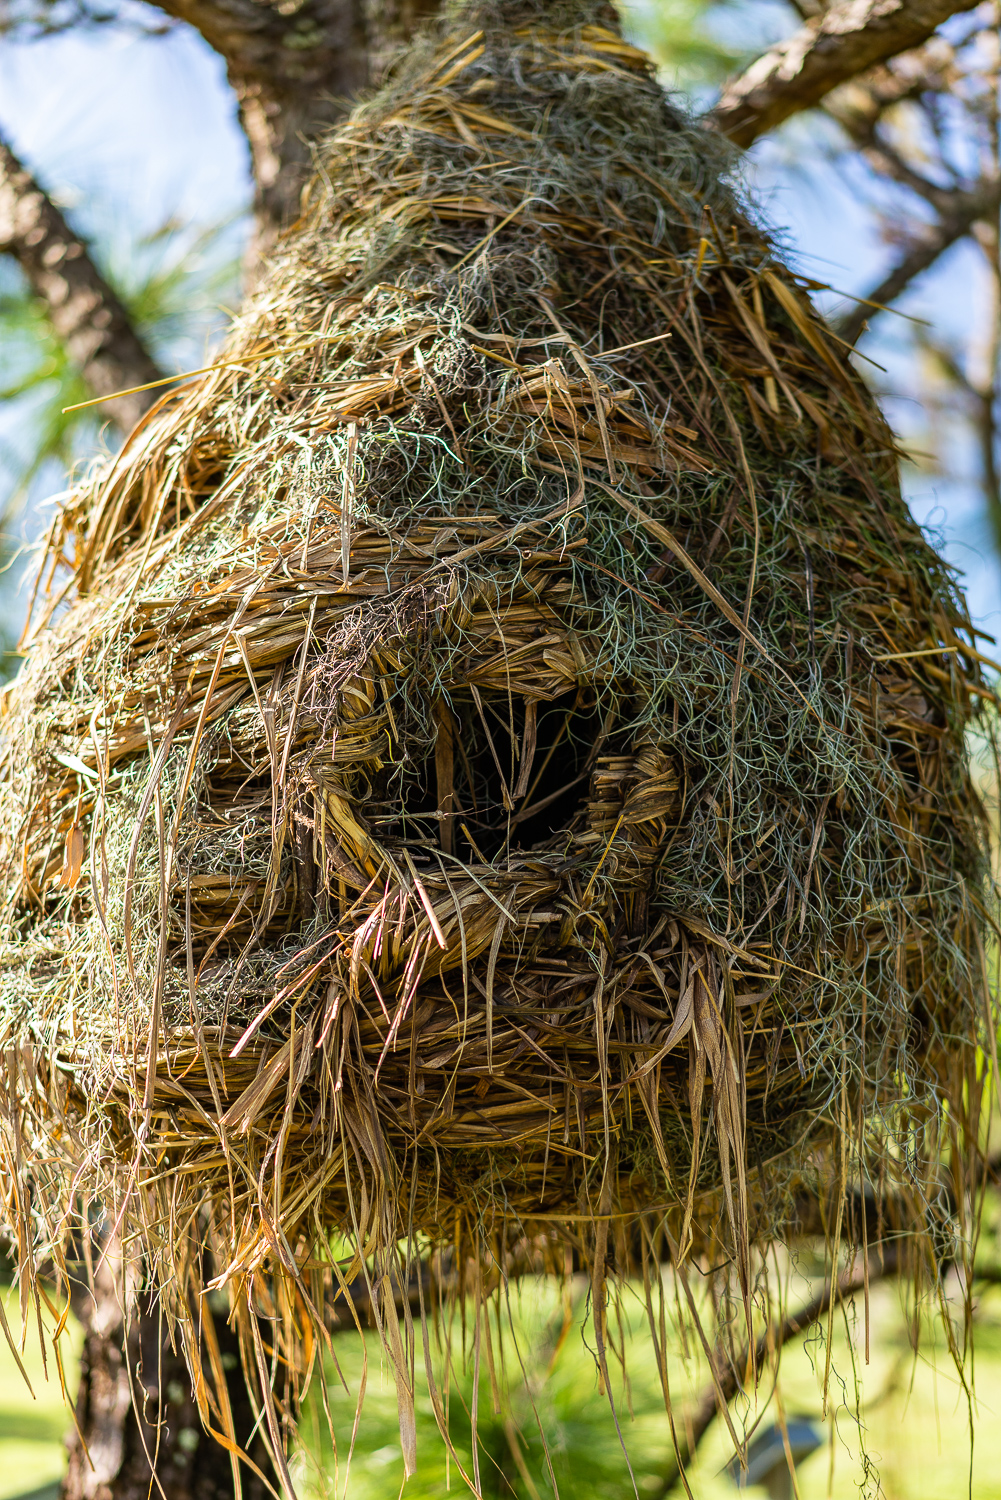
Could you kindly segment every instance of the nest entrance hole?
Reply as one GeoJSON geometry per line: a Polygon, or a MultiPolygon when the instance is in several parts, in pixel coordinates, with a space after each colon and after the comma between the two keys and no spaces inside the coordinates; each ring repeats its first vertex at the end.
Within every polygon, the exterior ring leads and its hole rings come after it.
{"type": "Polygon", "coordinates": [[[417,836],[468,862],[490,862],[505,848],[524,851],[549,847],[586,822],[590,779],[597,755],[608,734],[593,694],[581,689],[544,703],[513,694],[485,693],[466,688],[435,701],[435,746],[405,780],[402,798],[390,815],[406,842],[417,836]]]}

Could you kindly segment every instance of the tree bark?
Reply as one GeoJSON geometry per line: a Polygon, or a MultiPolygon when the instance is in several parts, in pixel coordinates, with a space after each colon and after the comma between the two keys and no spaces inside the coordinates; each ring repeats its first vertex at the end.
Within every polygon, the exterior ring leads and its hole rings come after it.
{"type": "Polygon", "coordinates": [[[979,0],[842,0],[764,54],[726,88],[707,122],[744,148],[794,114],[816,104],[835,87],[892,56],[919,46],[952,14],[974,9],[979,0]]]}
{"type": "MultiPolygon", "coordinates": [[[[182,1353],[171,1348],[164,1321],[149,1293],[141,1292],[129,1317],[124,1311],[122,1256],[113,1247],[99,1264],[93,1292],[81,1285],[74,1288],[73,1306],[85,1330],[74,1427],[67,1441],[68,1465],[60,1500],[231,1500],[235,1493],[230,1455],[202,1427],[182,1353]]],[[[262,1439],[255,1435],[255,1417],[243,1382],[236,1335],[218,1319],[215,1325],[223,1363],[236,1438],[277,1492],[279,1485],[262,1439]]],[[[269,1490],[260,1477],[244,1465],[241,1473],[243,1500],[265,1500],[269,1490]]]]}
{"type": "MultiPolygon", "coordinates": [[[[130,323],[127,311],[94,264],[83,241],[73,233],[62,214],[2,139],[0,139],[0,253],[10,253],[19,263],[34,293],[45,303],[55,332],[96,396],[109,396],[113,392],[157,380],[161,374],[130,323]]],[[[151,403],[151,393],[141,393],[102,403],[102,408],[121,428],[130,429],[151,403]]]]}
{"type": "Polygon", "coordinates": [[[392,55],[409,38],[418,22],[438,9],[437,0],[155,0],[162,11],[193,26],[224,59],[251,152],[255,189],[256,238],[251,254],[258,255],[298,216],[300,194],[312,165],[311,145],[341,118],[359,91],[380,77],[392,55]]]}

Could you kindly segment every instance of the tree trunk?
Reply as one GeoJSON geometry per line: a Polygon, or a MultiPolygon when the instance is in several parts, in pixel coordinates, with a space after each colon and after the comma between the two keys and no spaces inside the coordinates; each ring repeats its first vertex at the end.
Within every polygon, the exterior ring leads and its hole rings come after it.
{"type": "Polygon", "coordinates": [[[439,0],[280,0],[276,4],[255,0],[155,0],[161,10],[192,25],[224,59],[250,149],[255,187],[256,238],[250,252],[252,263],[298,215],[300,194],[312,166],[312,145],[343,116],[360,90],[379,80],[388,62],[422,19],[437,12],[439,0]]]}
{"type": "MultiPolygon", "coordinates": [[[[128,1318],[123,1310],[123,1271],[120,1252],[111,1248],[96,1273],[94,1293],[81,1285],[74,1288],[73,1306],[85,1329],[74,1427],[68,1439],[68,1467],[60,1500],[193,1500],[233,1500],[235,1492],[231,1455],[203,1429],[182,1353],[171,1348],[164,1321],[150,1293],[141,1291],[128,1318]]],[[[279,1485],[261,1436],[255,1434],[255,1418],[242,1376],[236,1335],[218,1318],[215,1323],[237,1441],[277,1492],[279,1485]]],[[[243,1465],[241,1475],[243,1500],[264,1500],[269,1491],[260,1476],[243,1465]]]]}

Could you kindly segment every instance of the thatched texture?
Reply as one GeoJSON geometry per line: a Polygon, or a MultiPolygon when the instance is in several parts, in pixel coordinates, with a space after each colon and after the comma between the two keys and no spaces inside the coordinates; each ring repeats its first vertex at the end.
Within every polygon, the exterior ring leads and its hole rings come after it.
{"type": "Polygon", "coordinates": [[[385,1280],[400,1240],[502,1263],[511,1242],[569,1243],[596,1279],[666,1234],[675,1254],[719,1238],[746,1276],[749,1242],[780,1229],[792,1186],[834,1142],[922,1192],[945,1148],[976,1129],[984,824],[964,755],[964,732],[987,690],[962,598],[900,499],[894,443],[861,379],[726,184],[726,150],[673,112],[643,57],[606,28],[512,6],[461,14],[323,146],[307,204],[214,373],[170,395],[124,448],[73,492],[53,527],[29,662],[5,700],[2,1013],[8,1068],[10,1211],[27,1243],[51,1244],[90,1198],[112,1205],[185,1311],[204,1237],[236,1302],[284,1280],[288,1327],[319,1300],[331,1243],[354,1246],[335,1274],[370,1274],[402,1390],[410,1357],[385,1280]]]}

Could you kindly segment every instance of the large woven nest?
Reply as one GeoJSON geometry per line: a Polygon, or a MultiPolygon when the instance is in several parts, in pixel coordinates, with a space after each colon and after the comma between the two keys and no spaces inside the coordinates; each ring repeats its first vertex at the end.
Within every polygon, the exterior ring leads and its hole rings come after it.
{"type": "Polygon", "coordinates": [[[127,444],[72,492],[52,527],[27,665],[5,699],[2,1015],[8,1070],[8,1203],[23,1245],[51,1251],[72,1219],[100,1201],[188,1316],[210,1241],[217,1277],[241,1307],[284,1284],[276,1337],[293,1347],[307,1307],[319,1318],[324,1278],[368,1276],[398,1379],[407,1366],[386,1278],[402,1243],[503,1265],[512,1247],[566,1246],[602,1280],[663,1240],[677,1260],[716,1241],[746,1275],[750,1243],[784,1228],[798,1184],[846,1152],[920,1193],[936,1177],[944,1139],[975,1132],[984,821],[964,757],[964,733],[987,690],[962,597],[900,500],[894,442],[863,382],[728,185],[726,149],[681,118],[603,12],[535,15],[519,4],[464,13],[416,47],[390,83],[322,146],[304,206],[215,372],[168,395],[127,444]]]}

